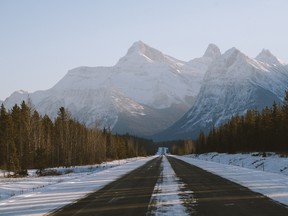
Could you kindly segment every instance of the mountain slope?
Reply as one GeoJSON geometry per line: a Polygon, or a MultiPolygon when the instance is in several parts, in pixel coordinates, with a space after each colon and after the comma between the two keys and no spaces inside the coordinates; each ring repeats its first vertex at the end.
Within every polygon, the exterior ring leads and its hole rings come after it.
{"type": "Polygon", "coordinates": [[[234,47],[226,52],[209,66],[203,81],[203,84],[198,95],[193,107],[179,120],[169,128],[163,132],[153,137],[158,140],[167,140],[189,138],[196,138],[201,130],[206,133],[214,126],[218,126],[237,114],[242,115],[249,109],[256,109],[260,110],[267,106],[271,106],[274,101],[279,102],[283,100],[285,91],[288,87],[288,70],[287,65],[282,64],[269,52],[265,52],[265,56],[260,53],[256,59],[252,59],[248,57],[234,47]]]}
{"type": "MultiPolygon", "coordinates": [[[[68,109],[73,117],[89,126],[98,125],[108,128],[115,132],[122,133],[128,132],[134,134],[144,136],[159,132],[169,126],[177,120],[190,108],[200,89],[200,85],[205,73],[206,69],[213,60],[214,56],[207,54],[204,59],[199,58],[198,62],[187,63],[164,54],[140,41],[133,44],[125,56],[121,58],[115,66],[109,67],[80,67],[70,70],[53,88],[43,91],[39,91],[29,94],[26,92],[16,92],[5,100],[5,107],[10,108],[16,103],[20,103],[29,97],[36,108],[42,115],[47,114],[52,118],[56,118],[59,107],[63,106],[68,109]]],[[[211,53],[213,48],[217,50],[215,46],[207,49],[206,53],[211,53]]]]}

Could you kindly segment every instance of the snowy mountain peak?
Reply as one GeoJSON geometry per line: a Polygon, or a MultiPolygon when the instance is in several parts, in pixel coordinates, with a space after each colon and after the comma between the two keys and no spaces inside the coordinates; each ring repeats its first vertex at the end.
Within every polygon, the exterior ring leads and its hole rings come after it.
{"type": "Polygon", "coordinates": [[[224,56],[228,56],[235,55],[241,53],[240,50],[239,50],[235,47],[233,47],[229,49],[224,53],[223,57],[224,56]]]}
{"type": "Polygon", "coordinates": [[[126,55],[120,59],[116,66],[129,66],[137,64],[146,63],[160,62],[165,64],[170,62],[171,63],[177,60],[165,55],[161,52],[156,49],[149,46],[141,41],[137,41],[130,47],[126,55]]]}
{"type": "Polygon", "coordinates": [[[152,49],[154,49],[143,42],[144,41],[139,40],[139,41],[133,43],[133,45],[129,48],[127,53],[128,55],[131,54],[136,53],[140,54],[144,54],[148,51],[146,50],[152,49]]]}
{"type": "Polygon", "coordinates": [[[209,44],[208,47],[205,52],[203,56],[204,57],[215,59],[219,57],[221,54],[220,49],[214,44],[209,44]]]}
{"type": "Polygon", "coordinates": [[[281,64],[281,63],[278,58],[273,55],[268,49],[263,49],[257,56],[255,59],[262,62],[269,64],[281,64]]]}
{"type": "Polygon", "coordinates": [[[234,47],[230,49],[225,52],[220,58],[220,60],[226,62],[226,66],[228,66],[228,67],[232,65],[236,62],[242,59],[243,61],[243,59],[247,59],[248,57],[239,50],[236,48],[234,47]]]}

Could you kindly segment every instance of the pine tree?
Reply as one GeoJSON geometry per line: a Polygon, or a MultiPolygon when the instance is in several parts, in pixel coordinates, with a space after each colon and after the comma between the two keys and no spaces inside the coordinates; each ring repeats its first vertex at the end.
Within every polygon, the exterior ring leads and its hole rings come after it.
{"type": "Polygon", "coordinates": [[[15,134],[12,117],[9,114],[6,119],[5,139],[6,145],[5,149],[6,157],[6,169],[10,172],[11,170],[14,174],[15,175],[21,174],[21,171],[19,157],[14,140],[15,138],[15,134]]]}
{"type": "Polygon", "coordinates": [[[20,144],[22,147],[22,151],[20,156],[21,158],[21,164],[22,174],[24,175],[28,175],[28,168],[32,167],[33,161],[33,150],[31,144],[31,110],[26,104],[24,100],[21,104],[20,124],[20,144]]]}
{"type": "Polygon", "coordinates": [[[28,175],[24,172],[23,174],[23,171],[20,166],[19,157],[17,153],[17,151],[14,143],[12,139],[10,143],[9,141],[9,157],[7,166],[7,170],[10,172],[11,170],[14,174],[15,175],[28,175]]]}
{"type": "Polygon", "coordinates": [[[69,155],[69,129],[68,120],[69,122],[70,115],[65,109],[64,107],[60,107],[59,111],[58,112],[58,116],[55,122],[55,146],[56,144],[58,148],[57,153],[57,160],[59,164],[59,165],[70,166],[69,155]]]}
{"type": "Polygon", "coordinates": [[[198,137],[197,152],[202,153],[206,152],[205,148],[206,146],[206,137],[203,131],[200,131],[199,137],[198,137]]]}
{"type": "Polygon", "coordinates": [[[6,150],[7,146],[6,139],[6,133],[8,121],[8,115],[5,108],[3,104],[1,105],[0,114],[0,167],[2,167],[5,165],[7,161],[5,155],[7,151],[6,150]]]}
{"type": "Polygon", "coordinates": [[[33,162],[33,167],[35,167],[35,158],[37,154],[37,150],[40,149],[45,149],[44,146],[44,135],[42,126],[41,117],[37,111],[35,109],[33,113],[33,114],[30,121],[31,121],[30,141],[30,152],[33,152],[34,159],[33,162]],[[35,153],[36,151],[36,155],[35,153]]]}
{"type": "Polygon", "coordinates": [[[55,166],[56,164],[54,158],[55,151],[54,149],[55,145],[53,145],[53,141],[54,133],[53,134],[54,129],[54,125],[50,118],[46,115],[41,119],[42,126],[43,140],[43,145],[45,149],[46,153],[46,158],[47,156],[46,162],[47,162],[46,166],[55,166]]]}
{"type": "Polygon", "coordinates": [[[283,134],[282,147],[284,151],[288,152],[288,91],[285,92],[284,102],[282,107],[283,121],[283,134]]]}
{"type": "Polygon", "coordinates": [[[47,160],[46,153],[46,152],[44,148],[42,147],[37,147],[36,151],[35,152],[35,156],[34,160],[35,164],[34,168],[38,169],[37,170],[37,174],[41,176],[43,172],[43,170],[47,167],[47,163],[46,158],[47,160]]]}

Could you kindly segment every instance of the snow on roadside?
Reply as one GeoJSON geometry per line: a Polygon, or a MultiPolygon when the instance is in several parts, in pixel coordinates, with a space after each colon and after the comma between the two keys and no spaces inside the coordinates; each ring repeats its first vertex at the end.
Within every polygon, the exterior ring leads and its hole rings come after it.
{"type": "Polygon", "coordinates": [[[183,191],[184,185],[176,175],[165,155],[163,156],[161,166],[161,172],[160,177],[157,182],[154,188],[149,207],[148,211],[149,215],[156,216],[160,215],[165,216],[183,215],[184,216],[189,214],[186,210],[184,201],[181,196],[181,194],[185,194],[186,198],[188,195],[192,201],[192,191],[183,191]]]}
{"type": "Polygon", "coordinates": [[[0,201],[11,197],[17,195],[24,194],[28,192],[32,192],[38,189],[44,188],[50,185],[56,184],[79,177],[79,173],[90,175],[91,173],[95,173],[121,165],[127,163],[140,159],[141,158],[137,157],[133,158],[119,160],[115,160],[110,162],[105,162],[101,164],[83,166],[79,166],[64,168],[65,167],[52,168],[59,173],[64,174],[60,176],[46,176],[38,177],[36,174],[36,170],[28,170],[29,175],[28,177],[18,178],[4,178],[4,171],[0,172],[0,201]]]}
{"type": "Polygon", "coordinates": [[[269,152],[264,154],[256,152],[252,153],[247,153],[229,154],[212,152],[212,153],[199,154],[185,155],[188,157],[192,157],[192,158],[215,162],[243,167],[253,169],[281,174],[286,175],[288,176],[288,157],[284,157],[278,154],[269,152]]]}
{"type": "Polygon", "coordinates": [[[253,191],[260,193],[272,199],[288,206],[288,176],[283,175],[274,173],[251,169],[235,166],[208,161],[201,160],[189,157],[181,156],[172,156],[201,168],[215,174],[223,177],[246,187],[253,191]]]}
{"type": "MultiPolygon", "coordinates": [[[[48,185],[48,186],[36,189],[30,192],[24,193],[20,195],[14,196],[8,199],[0,201],[0,215],[10,216],[15,215],[25,215],[30,216],[43,215],[55,209],[60,208],[79,199],[89,193],[100,189],[111,182],[131,171],[141,166],[157,156],[142,158],[138,160],[134,161],[98,172],[80,173],[74,175],[73,177],[69,176],[62,181],[55,184],[48,185]]],[[[37,178],[40,183],[42,178],[37,178]]],[[[29,184],[29,180],[27,180],[27,185],[29,184]]],[[[57,177],[54,177],[56,182],[57,177]]],[[[59,178],[63,178],[61,175],[59,178]]],[[[11,187],[13,187],[12,183],[11,187]]]]}

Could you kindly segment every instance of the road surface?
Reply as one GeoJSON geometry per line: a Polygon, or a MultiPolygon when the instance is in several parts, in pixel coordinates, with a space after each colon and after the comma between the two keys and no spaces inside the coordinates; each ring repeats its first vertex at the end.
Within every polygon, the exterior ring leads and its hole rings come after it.
{"type": "Polygon", "coordinates": [[[275,202],[272,200],[258,193],[253,192],[247,188],[216,175],[215,175],[197,167],[172,157],[168,157],[168,159],[177,176],[183,181],[188,189],[195,193],[193,195],[197,203],[194,207],[195,215],[202,216],[221,216],[232,216],[277,216],[288,216],[288,208],[275,202]]]}
{"type": "MultiPolygon", "coordinates": [[[[188,203],[184,200],[186,196],[183,196],[183,202],[188,215],[205,216],[232,216],[277,216],[288,216],[288,210],[287,206],[282,205],[258,193],[253,192],[242,186],[182,161],[172,157],[167,157],[177,176],[184,185],[184,190],[193,191],[193,198],[196,203],[188,203]]],[[[111,216],[134,215],[140,216],[148,215],[147,212],[152,193],[157,180],[160,175],[160,165],[162,157],[158,157],[114,182],[108,185],[102,189],[93,193],[73,204],[65,207],[50,215],[57,216],[73,216],[107,215],[111,216]]]]}
{"type": "Polygon", "coordinates": [[[116,181],[111,183],[102,189],[96,192],[90,194],[86,197],[71,205],[69,205],[50,215],[57,216],[90,216],[94,215],[105,216],[144,215],[146,214],[152,193],[157,180],[160,174],[160,169],[161,157],[158,157],[146,163],[146,164],[124,176],[116,181]]]}

